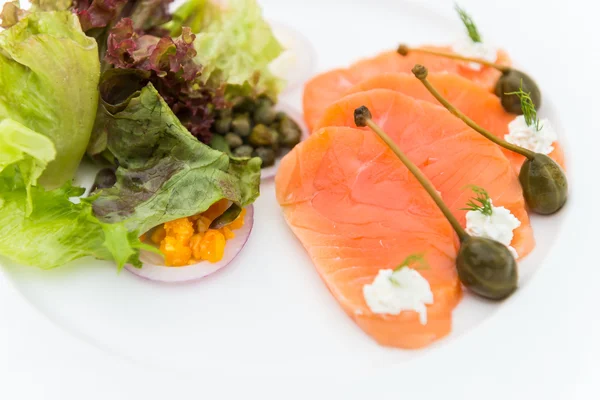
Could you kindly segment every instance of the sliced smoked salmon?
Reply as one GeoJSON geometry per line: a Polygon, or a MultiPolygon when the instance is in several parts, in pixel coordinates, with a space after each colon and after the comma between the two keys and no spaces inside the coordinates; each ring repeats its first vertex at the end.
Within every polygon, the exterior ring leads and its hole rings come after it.
{"type": "Polygon", "coordinates": [[[373,119],[426,175],[440,192],[445,202],[464,227],[466,210],[462,210],[472,196],[470,185],[480,186],[487,190],[495,206],[503,206],[510,210],[515,217],[521,221],[521,226],[515,230],[512,245],[520,257],[527,255],[533,248],[535,244],[520,184],[511,164],[499,147],[467,126],[442,107],[422,100],[417,100],[390,89],[375,89],[349,95],[334,103],[326,110],[317,128],[340,126],[354,127],[354,109],[364,105],[373,113],[373,119]]]}
{"type": "MultiPolygon", "coordinates": [[[[458,109],[482,127],[502,138],[509,132],[508,125],[516,116],[506,112],[502,106],[498,97],[471,81],[458,75],[438,73],[428,75],[428,79],[440,93],[446,99],[458,109]]],[[[395,73],[387,73],[372,77],[361,82],[348,90],[346,94],[350,94],[378,88],[394,90],[420,100],[424,100],[436,104],[440,104],[413,74],[395,73]]],[[[518,173],[525,159],[523,156],[509,150],[501,148],[505,155],[512,163],[518,173]]],[[[554,151],[548,155],[564,168],[564,153],[560,145],[557,141],[554,145],[554,151]]]]}
{"type": "MultiPolygon", "coordinates": [[[[501,72],[493,68],[485,67],[478,71],[469,68],[466,63],[442,57],[424,54],[416,52],[403,56],[394,51],[387,51],[375,57],[361,60],[346,69],[337,69],[318,75],[309,81],[305,86],[303,101],[305,120],[310,132],[314,129],[326,107],[343,96],[350,88],[364,80],[383,73],[409,73],[416,63],[427,66],[430,72],[442,72],[458,74],[492,92],[501,72]]],[[[506,53],[499,51],[496,63],[504,65],[510,65],[510,59],[506,53]]],[[[442,47],[426,46],[425,48],[440,51],[451,52],[450,47],[442,47]]]]}
{"type": "Polygon", "coordinates": [[[451,329],[452,311],[461,298],[461,288],[454,262],[459,243],[449,223],[423,188],[385,144],[371,132],[345,127],[333,127],[320,130],[298,145],[282,160],[275,180],[277,199],[292,230],[306,249],[322,279],[347,314],[369,335],[382,345],[404,348],[421,348],[448,334],[451,329]],[[424,253],[430,268],[418,271],[430,284],[434,300],[427,308],[427,324],[421,324],[418,312],[405,310],[398,315],[373,313],[367,305],[363,295],[363,286],[372,282],[380,269],[393,269],[408,255],[417,252],[424,253]]]}

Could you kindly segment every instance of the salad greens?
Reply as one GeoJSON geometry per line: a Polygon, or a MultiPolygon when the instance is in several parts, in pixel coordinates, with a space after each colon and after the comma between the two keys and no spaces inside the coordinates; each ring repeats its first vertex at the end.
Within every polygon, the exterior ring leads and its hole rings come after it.
{"type": "Polygon", "coordinates": [[[276,38],[267,22],[263,20],[260,7],[255,0],[230,0],[226,6],[217,13],[213,5],[209,14],[212,18],[202,29],[198,34],[194,44],[198,54],[196,58],[203,66],[203,77],[208,79],[216,75],[227,81],[229,90],[237,89],[243,93],[266,94],[274,98],[283,89],[284,81],[273,74],[269,69],[269,64],[283,52],[283,48],[276,38]]]}
{"type": "Polygon", "coordinates": [[[30,193],[31,186],[37,184],[38,179],[50,161],[54,160],[56,153],[54,146],[51,140],[40,134],[11,119],[5,119],[0,122],[0,178],[3,172],[7,175],[9,173],[14,174],[18,168],[24,188],[28,195],[26,204],[27,206],[27,213],[30,213],[32,205],[30,193]]]}
{"type": "Polygon", "coordinates": [[[91,256],[99,259],[113,260],[120,269],[126,262],[141,267],[139,259],[139,251],[144,248],[150,250],[150,246],[140,243],[136,231],[128,231],[122,223],[112,224],[100,222],[92,213],[91,198],[81,200],[80,204],[74,204],[69,198],[83,195],[84,188],[72,187],[69,182],[61,188],[46,192],[43,188],[35,186],[31,188],[32,213],[28,216],[23,206],[27,196],[23,180],[18,171],[13,170],[11,174],[3,173],[0,177],[0,253],[18,263],[35,266],[45,269],[53,268],[82,257],[91,256]]]}
{"type": "Polygon", "coordinates": [[[96,42],[83,34],[76,16],[69,12],[33,12],[10,28],[0,32],[0,121],[9,119],[23,125],[31,130],[47,137],[53,142],[57,156],[50,162],[40,177],[40,183],[48,188],[57,188],[72,178],[86,149],[94,122],[98,99],[99,64],[96,42]]]}
{"type": "Polygon", "coordinates": [[[216,118],[231,113],[240,96],[267,95],[275,99],[283,83],[268,71],[268,64],[282,52],[255,0],[231,0],[227,9],[208,0],[190,0],[172,15],[169,11],[170,0],[34,0],[29,11],[21,10],[16,2],[6,3],[0,15],[4,31],[0,32],[0,254],[20,263],[45,268],[53,268],[85,256],[114,261],[119,268],[128,263],[141,268],[140,250],[158,251],[141,242],[139,237],[152,228],[166,222],[201,213],[222,198],[232,202],[229,213],[235,215],[259,196],[261,158],[238,158],[207,145],[213,141],[212,129],[216,118]],[[93,160],[110,164],[117,178],[113,186],[95,190],[89,197],[84,197],[85,190],[70,183],[85,152],[93,160]]]}
{"type": "Polygon", "coordinates": [[[128,228],[143,232],[159,224],[205,211],[218,200],[227,199],[242,207],[249,205],[257,198],[260,179],[260,160],[256,158],[248,159],[231,158],[222,152],[214,150],[197,140],[187,132],[152,85],[148,85],[128,99],[123,110],[113,114],[106,109],[101,117],[107,133],[107,147],[121,166],[116,171],[117,181],[114,187],[101,191],[93,204],[94,213],[104,222],[124,222],[128,228]]]}

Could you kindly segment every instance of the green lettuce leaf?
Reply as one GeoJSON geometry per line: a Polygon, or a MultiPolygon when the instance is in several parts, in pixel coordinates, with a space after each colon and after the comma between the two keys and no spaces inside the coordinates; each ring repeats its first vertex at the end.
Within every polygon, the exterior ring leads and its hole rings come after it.
{"type": "Polygon", "coordinates": [[[261,162],[258,158],[246,159],[233,158],[200,142],[187,131],[152,85],[149,84],[129,97],[121,91],[122,87],[115,85],[121,95],[117,97],[106,96],[114,99],[113,105],[104,101],[99,111],[97,124],[104,127],[102,142],[118,162],[117,181],[113,188],[101,190],[93,202],[94,214],[104,223],[124,223],[128,230],[144,232],[162,223],[203,212],[220,199],[227,199],[242,207],[252,203],[259,196],[260,172],[261,162]]]}
{"type": "Polygon", "coordinates": [[[197,0],[189,0],[199,6],[209,7],[207,12],[197,8],[197,16],[185,14],[186,5],[190,10],[194,9],[185,3],[179,11],[179,18],[185,21],[192,21],[195,27],[201,26],[194,43],[197,53],[196,57],[199,63],[203,65],[202,76],[206,79],[225,80],[228,85],[228,90],[235,90],[235,94],[246,93],[260,94],[264,93],[275,98],[283,88],[285,82],[270,71],[269,64],[283,52],[283,48],[274,35],[269,25],[262,17],[261,9],[255,0],[230,0],[225,8],[217,8],[210,1],[201,2],[197,0]]]}
{"type": "Polygon", "coordinates": [[[121,269],[126,262],[140,267],[139,254],[141,249],[153,250],[149,246],[142,244],[138,238],[138,232],[127,230],[124,224],[108,224],[100,222],[92,213],[92,198],[80,199],[78,204],[71,202],[69,198],[81,196],[84,192],[84,188],[72,187],[69,182],[60,188],[48,191],[36,186],[31,187],[29,195],[32,205],[32,211],[28,213],[25,206],[28,194],[18,168],[4,170],[0,175],[0,254],[18,263],[48,269],[57,267],[79,258],[89,256],[104,260],[113,260],[121,269]]]}
{"type": "MultiPolygon", "coordinates": [[[[44,136],[31,130],[23,125],[10,119],[5,119],[0,122],[0,174],[9,168],[14,169],[18,168],[22,178],[25,189],[28,193],[27,204],[27,212],[30,213],[32,204],[31,200],[30,191],[31,186],[36,184],[38,179],[50,161],[54,159],[56,154],[54,146],[51,140],[44,136]]],[[[10,171],[12,177],[15,171],[10,171]]]]}
{"type": "Polygon", "coordinates": [[[8,29],[0,32],[0,121],[9,120],[22,125],[35,133],[46,136],[52,141],[57,155],[47,166],[39,178],[39,183],[48,189],[58,187],[72,178],[84,153],[89,140],[97,108],[100,67],[96,42],[83,34],[77,17],[68,11],[58,12],[33,12],[8,29]]]}

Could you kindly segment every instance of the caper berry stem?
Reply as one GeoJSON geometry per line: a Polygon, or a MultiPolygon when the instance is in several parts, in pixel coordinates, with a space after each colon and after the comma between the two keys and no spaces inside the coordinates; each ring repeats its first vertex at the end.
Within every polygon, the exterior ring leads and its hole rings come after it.
{"type": "Polygon", "coordinates": [[[401,150],[392,140],[371,118],[371,114],[367,107],[361,106],[354,111],[355,122],[357,126],[361,127],[368,126],[388,146],[415,177],[428,193],[449,222],[457,234],[461,242],[469,237],[469,236],[448,208],[430,181],[420,170],[401,150]]]}
{"type": "Polygon", "coordinates": [[[535,157],[536,153],[522,147],[510,143],[498,137],[480,126],[456,108],[442,96],[428,80],[427,78],[428,72],[427,68],[419,64],[418,64],[413,67],[412,72],[423,84],[427,89],[447,110],[460,119],[467,125],[488,139],[502,147],[522,155],[531,160],[535,157]]]}
{"type": "Polygon", "coordinates": [[[414,53],[418,53],[432,55],[447,58],[454,59],[467,62],[473,62],[487,66],[498,70],[504,73],[508,72],[511,68],[507,66],[494,63],[488,61],[483,59],[468,57],[457,54],[433,50],[429,49],[417,48],[411,48],[406,45],[402,44],[398,46],[397,52],[401,55],[405,56],[410,52],[414,53]]]}

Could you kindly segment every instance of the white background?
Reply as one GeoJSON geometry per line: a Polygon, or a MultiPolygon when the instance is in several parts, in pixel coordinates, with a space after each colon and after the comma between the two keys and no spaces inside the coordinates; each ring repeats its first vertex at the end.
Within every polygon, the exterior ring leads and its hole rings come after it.
{"type": "MultiPolygon", "coordinates": [[[[306,369],[285,369],[271,376],[261,376],[252,370],[230,376],[199,375],[195,370],[174,375],[167,364],[161,372],[114,357],[68,335],[25,302],[13,286],[0,275],[0,399],[73,399],[302,398],[341,398],[550,399],[600,399],[598,379],[600,368],[600,321],[598,288],[600,281],[597,226],[600,222],[596,197],[598,183],[598,155],[600,128],[597,123],[600,61],[599,50],[598,7],[594,2],[581,0],[563,1],[504,0],[500,2],[465,0],[460,4],[477,16],[478,25],[491,32],[505,32],[512,56],[543,82],[545,93],[561,111],[562,124],[568,131],[570,151],[577,159],[571,172],[576,174],[571,194],[579,209],[565,225],[556,247],[550,253],[544,266],[516,301],[508,301],[494,316],[450,346],[439,347],[431,357],[421,357],[373,377],[346,376],[319,378],[306,369]],[[531,49],[513,44],[517,40],[531,44],[531,49]]],[[[446,8],[452,8],[452,1],[432,0],[425,3],[446,8]]],[[[307,8],[318,12],[319,1],[303,1],[307,8]]],[[[332,35],[339,35],[332,21],[332,35]]],[[[340,2],[340,7],[351,2],[340,2]]]]}

